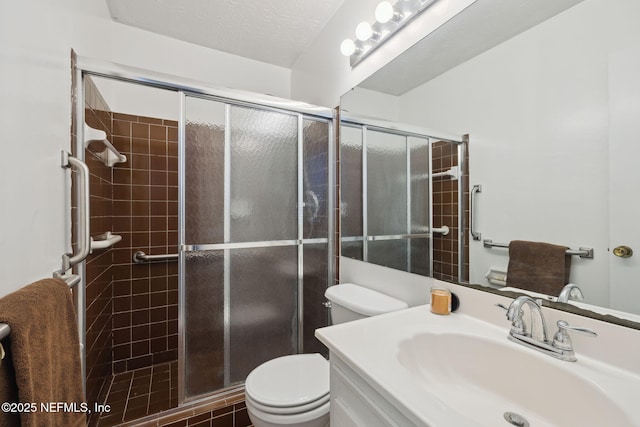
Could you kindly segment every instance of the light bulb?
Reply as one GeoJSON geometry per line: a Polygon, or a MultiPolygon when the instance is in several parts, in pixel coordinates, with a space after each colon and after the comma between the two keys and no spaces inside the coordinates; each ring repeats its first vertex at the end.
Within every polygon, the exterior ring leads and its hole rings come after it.
{"type": "Polygon", "coordinates": [[[361,22],[356,28],[356,36],[358,40],[365,41],[369,39],[373,35],[373,31],[371,25],[367,22],[361,22]]]}
{"type": "Polygon", "coordinates": [[[393,7],[390,2],[386,1],[381,1],[383,2],[379,3],[375,10],[375,17],[377,21],[383,24],[391,20],[394,15],[394,11],[393,7]]]}
{"type": "Polygon", "coordinates": [[[350,39],[344,39],[340,46],[341,53],[345,56],[350,56],[355,52],[356,48],[354,41],[350,39]]]}

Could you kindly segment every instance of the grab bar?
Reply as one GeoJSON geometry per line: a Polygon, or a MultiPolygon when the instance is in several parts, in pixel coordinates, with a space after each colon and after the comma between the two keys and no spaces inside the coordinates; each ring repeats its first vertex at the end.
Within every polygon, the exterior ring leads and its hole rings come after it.
{"type": "Polygon", "coordinates": [[[481,233],[475,230],[475,195],[482,192],[482,185],[474,185],[471,191],[470,198],[470,232],[473,239],[477,241],[481,240],[481,233]]]}
{"type": "MultiPolygon", "coordinates": [[[[580,246],[579,250],[571,249],[567,249],[566,252],[567,255],[578,256],[581,258],[592,259],[594,258],[594,252],[593,248],[581,247],[580,246]]],[[[501,243],[495,243],[491,240],[483,240],[483,244],[485,248],[499,247],[502,248],[509,248],[509,244],[501,243]]]]}
{"type": "Polygon", "coordinates": [[[100,235],[95,238],[91,238],[91,251],[98,249],[105,249],[110,247],[114,245],[122,240],[122,236],[113,234],[110,230],[100,235]]]}
{"type": "Polygon", "coordinates": [[[86,164],[62,149],[62,162],[61,166],[66,169],[75,168],[78,172],[79,176],[78,197],[78,222],[80,225],[78,235],[78,254],[64,254],[62,257],[62,270],[66,271],[83,260],[89,255],[91,247],[90,224],[90,212],[89,208],[90,196],[89,183],[90,181],[89,170],[86,164]]]}
{"type": "Polygon", "coordinates": [[[177,260],[179,255],[180,254],[172,254],[152,255],[148,255],[142,251],[138,251],[133,254],[133,263],[140,264],[148,262],[161,261],[177,260]]]}
{"type": "Polygon", "coordinates": [[[443,226],[438,228],[434,228],[432,229],[432,233],[439,233],[446,236],[450,231],[449,227],[445,225],[443,226]]]}

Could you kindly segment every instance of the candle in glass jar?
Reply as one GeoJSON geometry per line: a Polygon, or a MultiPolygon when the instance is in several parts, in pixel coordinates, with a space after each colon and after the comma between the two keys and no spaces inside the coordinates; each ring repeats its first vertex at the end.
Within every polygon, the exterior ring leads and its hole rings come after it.
{"type": "Polygon", "coordinates": [[[447,315],[451,313],[451,293],[448,289],[438,288],[431,288],[431,312],[438,314],[447,315]]]}

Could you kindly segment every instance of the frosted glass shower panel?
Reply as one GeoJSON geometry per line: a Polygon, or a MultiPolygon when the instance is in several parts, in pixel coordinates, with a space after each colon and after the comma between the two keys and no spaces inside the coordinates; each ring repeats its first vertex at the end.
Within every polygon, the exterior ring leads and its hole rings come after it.
{"type": "Polygon", "coordinates": [[[297,238],[297,157],[298,131],[297,116],[283,113],[236,106],[232,106],[230,116],[230,241],[234,242],[288,240],[297,238]]]}
{"type": "Polygon", "coordinates": [[[327,243],[321,243],[319,244],[307,244],[303,245],[303,257],[304,261],[303,270],[303,307],[304,317],[303,322],[304,328],[302,348],[302,353],[322,353],[328,356],[327,348],[315,337],[315,329],[329,325],[329,310],[321,303],[327,299],[324,296],[329,280],[328,274],[329,269],[328,260],[328,255],[329,247],[327,243]]]}
{"type": "Polygon", "coordinates": [[[363,170],[363,131],[361,127],[355,127],[342,125],[340,129],[340,185],[341,199],[340,203],[341,225],[341,236],[346,237],[363,236],[363,206],[362,202],[363,186],[363,180],[362,176],[363,170]]]}
{"type": "Polygon", "coordinates": [[[409,272],[408,257],[408,239],[399,239],[397,240],[385,240],[368,242],[368,262],[378,265],[409,272]]]}
{"type": "Polygon", "coordinates": [[[188,309],[184,310],[185,322],[189,327],[185,329],[185,374],[186,396],[195,397],[226,386],[224,375],[224,339],[225,335],[224,324],[224,257],[223,250],[217,251],[195,252],[186,252],[185,278],[188,285],[185,290],[185,305],[188,309]]]}
{"type": "Polygon", "coordinates": [[[185,106],[186,114],[185,139],[185,241],[191,244],[208,243],[222,243],[224,236],[224,162],[225,126],[225,104],[207,99],[187,97],[185,106]]]}
{"type": "Polygon", "coordinates": [[[411,215],[410,233],[418,234],[429,233],[429,211],[431,204],[431,198],[429,184],[430,167],[429,156],[429,140],[426,138],[408,137],[408,143],[410,151],[410,178],[409,183],[410,187],[411,215]]]}
{"type": "Polygon", "coordinates": [[[230,383],[243,382],[250,371],[260,364],[275,357],[295,353],[297,346],[297,279],[298,269],[297,246],[288,246],[230,250],[230,280],[232,284],[230,291],[230,383]]]}
{"type": "Polygon", "coordinates": [[[406,234],[408,230],[407,215],[407,137],[390,133],[368,130],[366,134],[367,168],[367,217],[368,223],[367,234],[371,236],[378,235],[387,235],[406,234]]]}
{"type": "Polygon", "coordinates": [[[418,239],[410,239],[409,241],[410,247],[409,272],[425,276],[431,276],[431,256],[430,239],[424,238],[420,238],[418,239]]]}
{"type": "Polygon", "coordinates": [[[363,260],[364,252],[364,243],[362,240],[358,241],[345,241],[343,240],[341,244],[341,251],[339,255],[358,260],[363,260]]]}
{"type": "Polygon", "coordinates": [[[329,126],[328,122],[303,119],[303,203],[304,208],[303,215],[303,238],[328,238],[328,160],[329,126]]]}

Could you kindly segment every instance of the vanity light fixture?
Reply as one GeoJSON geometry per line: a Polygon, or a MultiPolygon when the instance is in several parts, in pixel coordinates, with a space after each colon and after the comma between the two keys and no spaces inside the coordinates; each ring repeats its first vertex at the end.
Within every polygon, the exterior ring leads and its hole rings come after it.
{"type": "Polygon", "coordinates": [[[402,17],[399,12],[395,11],[392,4],[388,1],[383,1],[379,3],[375,10],[375,17],[377,22],[384,24],[394,19],[399,22],[402,17]]]}
{"type": "Polygon", "coordinates": [[[375,15],[376,21],[373,25],[365,21],[360,23],[356,28],[356,40],[346,39],[341,43],[340,49],[342,54],[350,58],[350,64],[352,67],[356,65],[405,25],[435,2],[437,0],[397,0],[394,6],[391,2],[385,0],[378,4],[375,10],[375,15]]]}
{"type": "Polygon", "coordinates": [[[344,56],[350,56],[356,53],[356,46],[353,40],[349,39],[345,39],[341,44],[340,48],[341,52],[344,56]]]}
{"type": "Polygon", "coordinates": [[[365,21],[364,21],[359,24],[356,28],[355,35],[356,33],[356,38],[361,41],[365,41],[373,37],[374,32],[373,31],[371,24],[365,21]]]}

